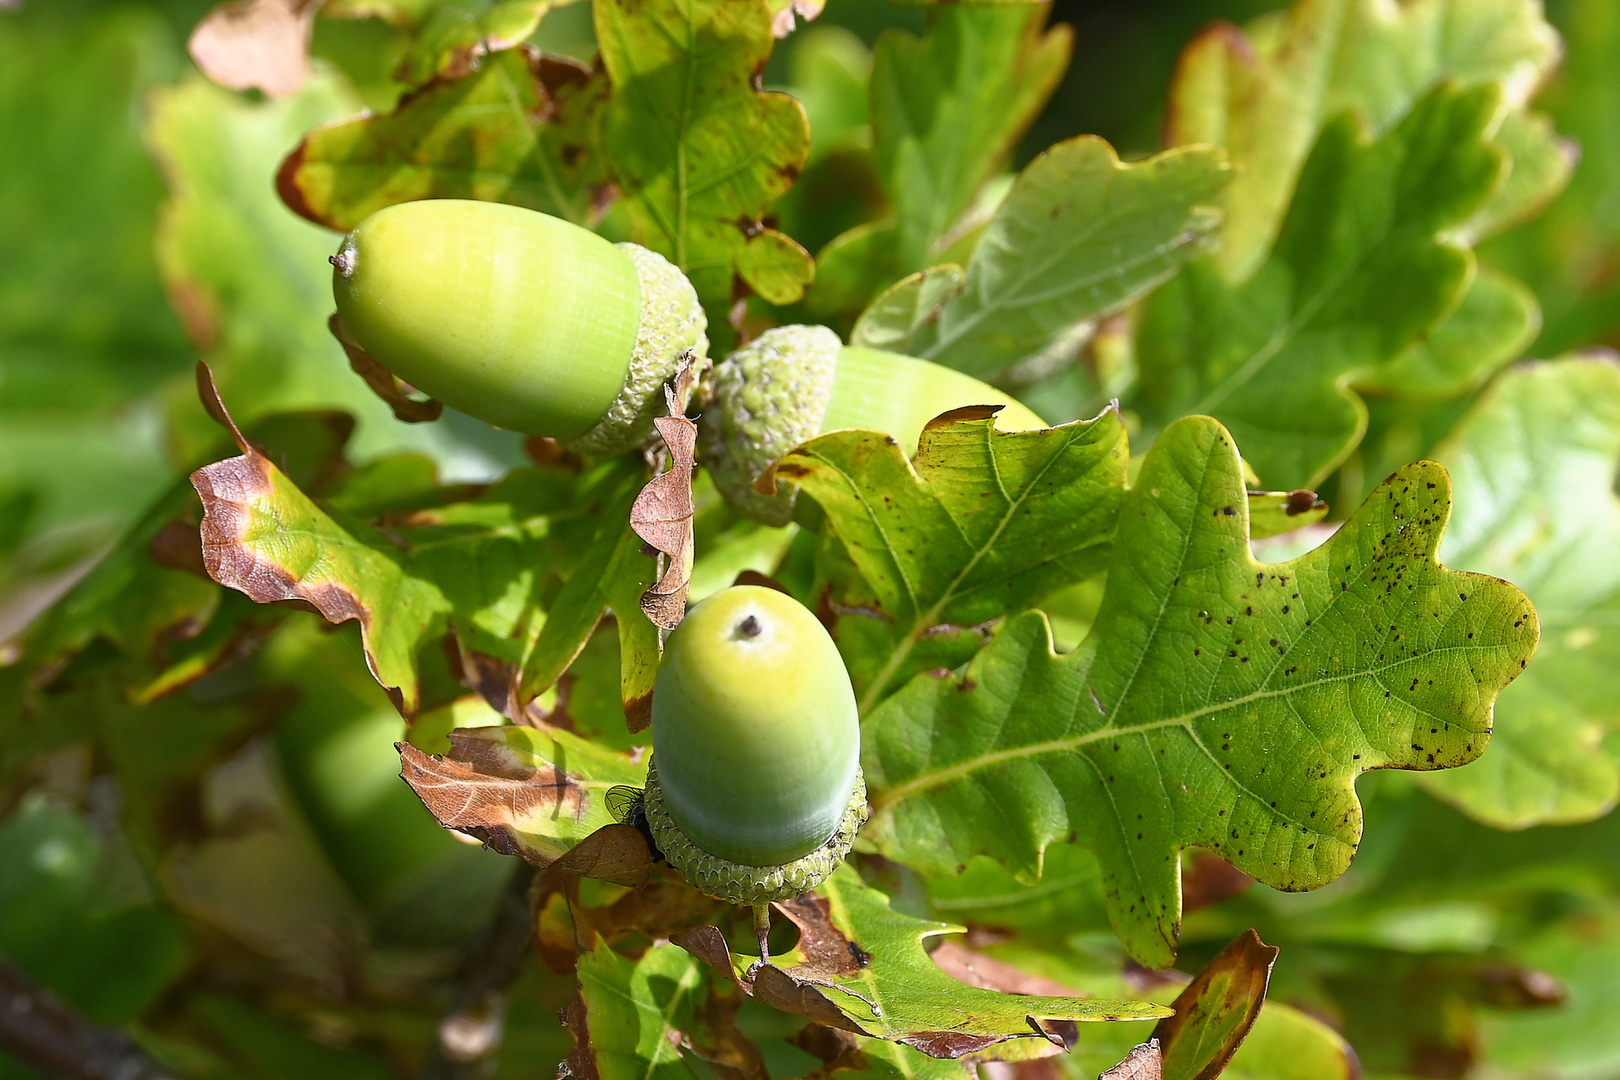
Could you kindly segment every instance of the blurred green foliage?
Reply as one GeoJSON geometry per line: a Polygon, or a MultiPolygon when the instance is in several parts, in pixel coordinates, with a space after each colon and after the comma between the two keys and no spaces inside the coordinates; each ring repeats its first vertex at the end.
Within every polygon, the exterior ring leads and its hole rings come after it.
{"type": "MultiPolygon", "coordinates": [[[[330,629],[307,613],[261,609],[143,556],[168,521],[196,514],[182,474],[219,454],[220,433],[196,403],[191,369],[205,358],[245,427],[289,410],[341,410],[356,418],[349,493],[495,478],[523,459],[519,440],[460,416],[417,428],[399,424],[351,373],[324,327],[332,234],[296,217],[275,197],[275,168],[308,128],[364,108],[387,111],[407,88],[391,76],[410,43],[383,19],[317,19],[312,43],[319,74],[301,93],[280,102],[219,89],[194,71],[183,47],[207,0],[27,0],[0,12],[0,953],[97,1022],[122,1026],[177,1075],[214,1078],[367,1078],[421,1074],[462,954],[489,920],[513,863],[445,833],[396,778],[403,723],[367,669],[355,627],[330,629]],[[57,635],[48,664],[21,663],[18,641],[27,627],[57,635]],[[210,636],[174,641],[173,626],[229,605],[210,636]],[[36,622],[130,528],[142,530],[42,621],[36,622]],[[120,597],[74,608],[73,597],[120,597]]],[[[1299,1009],[1267,1012],[1228,1075],[1283,1080],[1318,1053],[1345,1064],[1317,1020],[1343,1033],[1368,1076],[1613,1080],[1620,1061],[1620,819],[1497,831],[1439,800],[1410,776],[1364,777],[1365,841],[1348,873],[1320,891],[1291,895],[1229,879],[1189,855],[1179,968],[1192,973],[1246,926],[1281,948],[1270,999],[1299,1009]]],[[[1481,266],[1527,285],[1542,312],[1529,357],[1620,343],[1620,12],[1613,0],[1547,0],[1566,55],[1535,103],[1581,151],[1571,183],[1539,218],[1479,243],[1481,266]]],[[[903,206],[908,188],[875,152],[867,85],[882,32],[928,26],[925,11],[862,0],[831,0],[824,15],[776,45],[761,78],[803,101],[812,138],[805,170],[774,210],[777,227],[811,253],[903,206]]],[[[1064,0],[1049,20],[1073,24],[1073,62],[1003,165],[993,154],[962,185],[951,211],[1006,188],[1005,175],[1062,138],[1099,133],[1129,161],[1159,150],[1167,89],[1181,46],[1211,18],[1244,23],[1279,6],[1270,0],[1064,0]]],[[[1108,922],[1098,860],[1080,845],[1057,844],[1033,885],[980,857],[946,878],[872,860],[861,867],[908,914],[968,923],[983,953],[1094,993],[1169,1000],[1177,990],[1130,965],[1108,922]]],[[[1491,391],[1457,387],[1441,402],[1367,390],[1368,435],[1322,486],[1340,519],[1393,467],[1435,452],[1450,463],[1460,420],[1492,407],[1491,391]]],[[[498,1077],[551,1077],[573,1043],[556,1019],[574,983],[533,959],[511,990],[498,1077]]],[[[583,731],[620,744],[618,643],[608,632],[590,639],[565,688],[544,700],[583,731]]],[[[745,567],[799,573],[826,552],[770,538],[714,508],[699,515],[710,588],[745,567]]],[[[1135,369],[1129,345],[1103,328],[1075,367],[1029,395],[1076,412],[1102,404],[1135,369]]],[[[411,735],[422,746],[463,722],[456,657],[431,654],[421,676],[427,708],[411,735]]],[[[778,1079],[817,1068],[776,1014],[750,1001],[737,1017],[778,1079]]],[[[660,944],[641,961],[591,960],[592,994],[629,979],[687,978],[688,954],[660,944]]],[[[1111,1025],[1054,1066],[1066,1076],[1096,1075],[1150,1030],[1138,1023],[1111,1025]]],[[[533,38],[545,48],[587,59],[596,51],[586,3],[552,10],[533,38]]],[[[307,417],[283,436],[285,470],[336,468],[307,417]]],[[[884,1045],[866,1063],[879,1074],[961,1076],[960,1067],[884,1045]]],[[[1096,597],[1077,589],[1049,608],[1072,644],[1095,615],[1096,597]]],[[[1597,716],[1577,751],[1610,760],[1620,734],[1597,716]]],[[[733,1076],[670,1050],[670,1075],[733,1076]]],[[[1613,802],[1608,768],[1583,814],[1613,802]]],[[[907,249],[888,278],[930,261],[907,249]]],[[[0,1056],[0,1077],[32,1075],[0,1056]]]]}

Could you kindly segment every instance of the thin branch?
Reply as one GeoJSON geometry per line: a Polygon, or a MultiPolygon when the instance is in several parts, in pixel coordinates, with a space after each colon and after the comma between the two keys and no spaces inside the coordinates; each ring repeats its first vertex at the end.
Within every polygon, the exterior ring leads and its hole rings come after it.
{"type": "Polygon", "coordinates": [[[98,1025],[48,991],[4,958],[0,958],[0,1047],[49,1080],[174,1080],[172,1074],[148,1056],[124,1030],[98,1025]]]}
{"type": "Polygon", "coordinates": [[[537,869],[520,860],[488,923],[463,956],[453,1000],[440,1021],[436,1043],[423,1068],[423,1080],[468,1080],[488,1074],[487,1064],[502,1042],[507,1006],[507,994],[533,948],[536,918],[528,897],[537,869]]]}

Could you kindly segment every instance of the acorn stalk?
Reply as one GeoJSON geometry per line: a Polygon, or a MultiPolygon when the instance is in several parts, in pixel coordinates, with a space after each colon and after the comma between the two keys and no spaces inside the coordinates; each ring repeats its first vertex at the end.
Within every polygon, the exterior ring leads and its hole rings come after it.
{"type": "Polygon", "coordinates": [[[894,437],[908,454],[915,454],[924,425],[940,414],[970,405],[1001,405],[994,426],[1005,432],[1048,427],[1036,413],[1004,392],[960,372],[917,358],[870,348],[844,346],[833,331],[823,326],[796,325],[773,328],[734,352],[714,368],[711,385],[712,399],[699,420],[699,452],[722,494],[737,511],[769,525],[785,525],[792,517],[796,490],[784,484],[772,496],[759,493],[752,484],[771,464],[799,443],[829,431],[852,428],[879,430],[894,437]]]}
{"type": "Polygon", "coordinates": [[[800,895],[819,884],[840,864],[868,813],[860,766],[859,726],[853,687],[833,641],[815,616],[783,592],[753,586],[733,586],[698,604],[670,635],[656,681],[652,707],[653,753],[642,803],[650,833],[662,854],[692,885],[709,895],[753,907],[764,959],[768,904],[800,895]]]}
{"type": "Polygon", "coordinates": [[[662,404],[660,390],[689,352],[695,359],[707,355],[706,320],[695,293],[681,272],[661,256],[633,244],[612,244],[592,232],[546,214],[503,204],[463,200],[425,200],[391,206],[371,215],[348,235],[332,260],[334,297],[346,332],[400,379],[451,406],[502,428],[555,438],[587,457],[611,456],[647,441],[662,404]]]}

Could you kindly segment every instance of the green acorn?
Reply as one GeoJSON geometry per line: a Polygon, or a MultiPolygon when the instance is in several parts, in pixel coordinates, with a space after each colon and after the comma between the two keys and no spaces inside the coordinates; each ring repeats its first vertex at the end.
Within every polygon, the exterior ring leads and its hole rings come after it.
{"type": "Polygon", "coordinates": [[[706,320],[695,293],[683,274],[663,257],[631,243],[615,245],[576,225],[535,211],[497,203],[461,200],[425,200],[390,206],[368,217],[346,237],[333,262],[333,287],[339,315],[349,336],[399,378],[453,407],[502,428],[559,439],[583,456],[604,457],[629,449],[648,439],[663,403],[660,391],[689,350],[697,359],[707,355],[706,320]]]}
{"type": "Polygon", "coordinates": [[[653,755],[642,803],[649,829],[661,853],[689,882],[708,895],[754,907],[758,927],[770,902],[792,898],[817,886],[840,864],[868,813],[861,770],[857,706],[850,679],[831,637],[811,612],[782,592],[754,586],[732,586],[697,605],[670,635],[656,680],[652,707],[653,755]]]}
{"type": "Polygon", "coordinates": [[[796,491],[785,484],[773,495],[760,494],[752,485],[785,452],[820,433],[847,428],[873,429],[891,435],[912,455],[926,423],[944,412],[971,405],[1001,405],[995,427],[1006,432],[1048,427],[1037,414],[1005,393],[960,372],[917,358],[864,347],[845,347],[834,332],[823,326],[792,325],[770,329],[716,365],[712,379],[712,400],[699,419],[699,452],[721,493],[738,512],[769,525],[783,525],[791,519],[796,491]]]}

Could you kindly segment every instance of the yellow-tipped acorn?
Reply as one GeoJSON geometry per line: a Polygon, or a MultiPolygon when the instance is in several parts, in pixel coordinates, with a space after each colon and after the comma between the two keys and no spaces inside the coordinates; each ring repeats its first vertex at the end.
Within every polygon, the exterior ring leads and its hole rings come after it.
{"type": "Polygon", "coordinates": [[[700,452],[722,495],[741,513],[767,524],[782,525],[792,518],[795,491],[786,485],[768,497],[751,486],[770,464],[798,444],[825,432],[848,428],[874,429],[893,436],[908,453],[915,453],[924,426],[939,414],[971,405],[1001,405],[995,427],[1006,432],[1048,427],[1037,414],[1005,393],[963,373],[917,358],[864,347],[846,347],[827,327],[794,325],[770,329],[714,367],[711,401],[699,421],[700,452]]]}
{"type": "Polygon", "coordinates": [[[657,254],[632,244],[615,245],[569,222],[517,206],[466,200],[426,200],[390,206],[366,218],[345,239],[333,262],[337,310],[348,335],[399,378],[449,405],[500,427],[563,440],[580,453],[597,458],[624,451],[647,439],[662,402],[660,390],[688,350],[700,358],[707,351],[706,320],[694,291],[681,272],[657,254]]]}
{"type": "Polygon", "coordinates": [[[696,887],[719,898],[756,905],[794,897],[820,883],[842,861],[868,810],[859,765],[859,726],[852,684],[832,639],[816,617],[791,597],[769,588],[734,585],[697,605],[669,637],[653,693],[653,756],[643,803],[651,833],[665,857],[696,887]]]}

